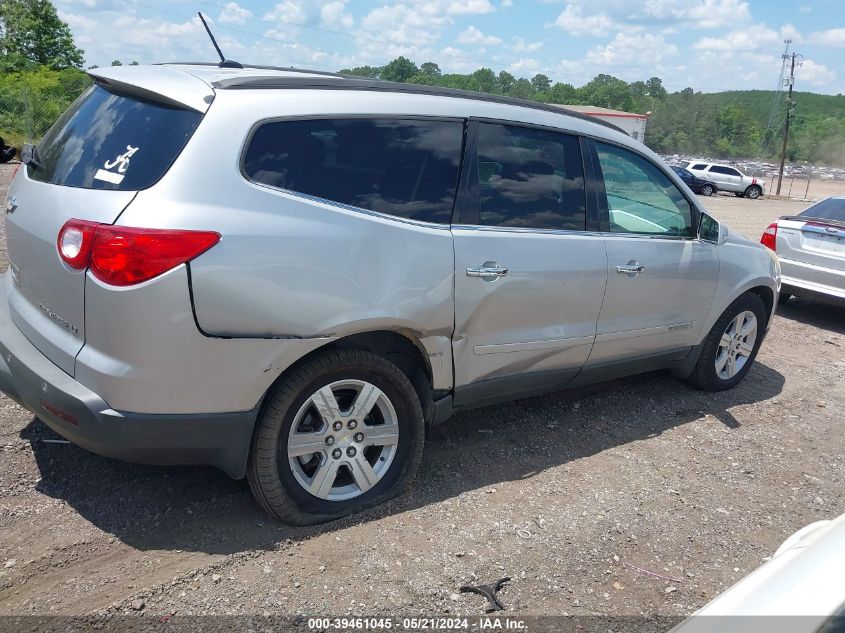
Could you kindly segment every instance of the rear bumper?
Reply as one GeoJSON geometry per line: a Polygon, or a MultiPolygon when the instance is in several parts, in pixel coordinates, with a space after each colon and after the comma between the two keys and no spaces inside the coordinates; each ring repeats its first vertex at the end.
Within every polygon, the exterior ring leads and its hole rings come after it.
{"type": "Polygon", "coordinates": [[[101,397],[78,382],[55,365],[30,343],[10,319],[6,285],[0,286],[0,390],[34,414],[59,434],[75,444],[100,455],[135,462],[166,465],[183,464],[202,464],[217,467],[236,479],[244,476],[252,433],[258,410],[228,413],[178,414],[144,414],[115,411],[101,397]]]}
{"type": "Polygon", "coordinates": [[[782,290],[793,294],[804,295],[822,296],[839,301],[845,301],[845,272],[792,260],[781,258],[782,278],[782,290]]]}

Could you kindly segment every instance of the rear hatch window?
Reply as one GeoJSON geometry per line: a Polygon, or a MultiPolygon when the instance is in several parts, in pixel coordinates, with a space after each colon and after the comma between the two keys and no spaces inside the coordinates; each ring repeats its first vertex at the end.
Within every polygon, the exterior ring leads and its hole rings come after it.
{"type": "Polygon", "coordinates": [[[845,198],[829,198],[816,204],[799,214],[804,219],[810,220],[815,219],[829,220],[842,223],[845,223],[845,198]]]}
{"type": "Polygon", "coordinates": [[[202,117],[202,113],[112,92],[96,84],[83,94],[60,118],[38,145],[38,165],[28,165],[28,176],[36,181],[76,188],[133,191],[147,188],[154,184],[164,175],[194,132],[202,117]]]}

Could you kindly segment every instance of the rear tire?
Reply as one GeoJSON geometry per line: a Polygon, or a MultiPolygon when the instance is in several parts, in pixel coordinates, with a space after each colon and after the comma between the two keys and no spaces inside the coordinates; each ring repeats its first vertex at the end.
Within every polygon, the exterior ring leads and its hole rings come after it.
{"type": "Polygon", "coordinates": [[[369,352],[344,350],[326,353],[311,360],[285,378],[268,396],[254,434],[247,472],[248,483],[257,501],[272,517],[293,525],[308,525],[332,520],[374,506],[407,490],[421,462],[424,439],[424,422],[419,397],[405,374],[385,358],[369,352]]]}
{"type": "Polygon", "coordinates": [[[701,188],[701,195],[706,196],[708,197],[714,195],[715,191],[714,187],[711,185],[703,185],[701,188]]]}
{"type": "Polygon", "coordinates": [[[756,201],[762,194],[762,189],[757,185],[750,185],[745,191],[744,196],[756,201]]]}
{"type": "Polygon", "coordinates": [[[706,391],[719,391],[729,389],[739,383],[752,366],[763,339],[766,323],[766,314],[762,300],[754,293],[746,293],[737,298],[724,312],[713,326],[702,344],[703,348],[689,380],[692,384],[706,391]]]}

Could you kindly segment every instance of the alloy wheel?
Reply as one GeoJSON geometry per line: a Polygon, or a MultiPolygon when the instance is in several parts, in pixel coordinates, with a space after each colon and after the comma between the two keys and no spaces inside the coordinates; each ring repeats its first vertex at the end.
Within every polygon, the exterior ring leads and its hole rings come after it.
{"type": "Polygon", "coordinates": [[[715,359],[715,367],[718,377],[724,380],[731,379],[741,371],[748,361],[753,352],[757,337],[758,326],[756,317],[754,313],[746,310],[737,315],[728,325],[719,342],[718,349],[715,359]]]}
{"type": "Polygon", "coordinates": [[[383,391],[371,383],[360,380],[341,380],[326,385],[311,395],[300,408],[293,420],[286,444],[283,449],[295,479],[306,491],[318,498],[331,501],[345,501],[364,494],[379,482],[389,470],[395,456],[399,439],[399,427],[395,408],[383,391]]]}

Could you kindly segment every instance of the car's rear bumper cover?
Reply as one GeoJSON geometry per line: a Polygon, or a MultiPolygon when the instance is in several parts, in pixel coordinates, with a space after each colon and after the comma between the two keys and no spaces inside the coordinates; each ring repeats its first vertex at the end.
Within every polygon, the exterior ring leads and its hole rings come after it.
{"type": "Polygon", "coordinates": [[[130,461],[153,464],[201,464],[215,466],[236,479],[244,476],[251,438],[258,410],[224,413],[180,414],[144,414],[115,411],[98,395],[64,372],[34,347],[10,319],[5,284],[0,291],[0,390],[34,414],[56,432],[75,444],[100,455],[130,461]]]}
{"type": "Polygon", "coordinates": [[[781,258],[783,290],[797,294],[806,294],[821,295],[839,301],[845,300],[845,272],[829,268],[792,260],[781,258]]]}

